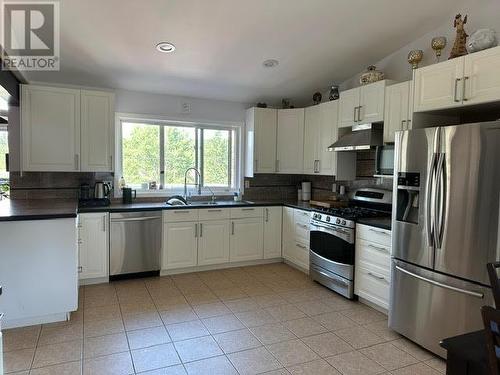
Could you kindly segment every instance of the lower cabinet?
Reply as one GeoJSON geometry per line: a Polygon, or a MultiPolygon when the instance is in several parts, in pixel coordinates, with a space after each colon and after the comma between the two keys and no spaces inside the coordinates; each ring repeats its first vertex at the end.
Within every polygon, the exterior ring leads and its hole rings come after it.
{"type": "Polygon", "coordinates": [[[225,263],[229,262],[229,255],[230,239],[229,241],[230,224],[228,220],[217,220],[215,221],[204,221],[199,223],[198,252],[198,265],[208,265],[225,263]]]}
{"type": "Polygon", "coordinates": [[[236,219],[231,221],[230,252],[230,262],[248,261],[251,260],[263,259],[263,221],[262,217],[256,217],[254,218],[248,218],[236,219]]]}
{"type": "Polygon", "coordinates": [[[391,279],[390,269],[391,239],[391,231],[372,227],[367,225],[357,224],[356,228],[355,271],[355,294],[364,299],[386,310],[389,308],[390,283],[391,279]]]}
{"type": "Polygon", "coordinates": [[[282,250],[284,259],[305,270],[309,270],[309,212],[304,210],[296,209],[285,207],[283,210],[283,246],[282,250]]]}
{"type": "Polygon", "coordinates": [[[168,269],[192,267],[197,265],[198,253],[198,222],[169,222],[164,224],[163,231],[163,246],[162,269],[168,269]]]}
{"type": "Polygon", "coordinates": [[[109,226],[108,213],[86,213],[78,215],[78,240],[79,262],[78,270],[80,280],[100,278],[104,278],[109,276],[109,226]]]}
{"type": "Polygon", "coordinates": [[[264,253],[264,259],[281,258],[282,256],[282,207],[266,207],[264,210],[264,235],[263,239],[264,253]]]}

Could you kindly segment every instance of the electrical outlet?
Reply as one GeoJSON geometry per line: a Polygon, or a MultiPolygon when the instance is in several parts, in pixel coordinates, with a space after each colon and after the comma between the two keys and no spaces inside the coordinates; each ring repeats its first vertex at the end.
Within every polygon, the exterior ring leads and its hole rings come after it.
{"type": "Polygon", "coordinates": [[[246,188],[250,188],[250,182],[249,180],[245,180],[244,183],[244,187],[246,188]]]}

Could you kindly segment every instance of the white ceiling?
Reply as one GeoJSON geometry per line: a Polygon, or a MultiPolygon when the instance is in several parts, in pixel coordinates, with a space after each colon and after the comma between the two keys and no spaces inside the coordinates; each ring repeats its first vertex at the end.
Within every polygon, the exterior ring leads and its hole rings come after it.
{"type": "Polygon", "coordinates": [[[61,0],[61,72],[25,72],[24,76],[30,81],[50,82],[163,93],[185,96],[219,99],[251,103],[261,100],[275,102],[284,96],[298,101],[311,98],[313,92],[326,89],[333,82],[341,82],[413,40],[445,23],[457,5],[458,0],[189,0],[61,0]],[[153,48],[158,41],[171,41],[178,49],[172,54],[161,54],[153,48]],[[275,69],[264,69],[261,62],[270,58],[278,59],[281,63],[275,69]]]}

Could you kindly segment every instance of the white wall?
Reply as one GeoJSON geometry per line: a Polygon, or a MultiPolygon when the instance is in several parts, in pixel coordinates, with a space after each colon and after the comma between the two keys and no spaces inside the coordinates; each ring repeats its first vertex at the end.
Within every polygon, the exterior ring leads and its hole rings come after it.
{"type": "Polygon", "coordinates": [[[141,92],[122,90],[116,90],[116,112],[121,112],[164,116],[194,121],[199,120],[203,120],[213,122],[228,122],[243,123],[245,116],[245,110],[252,105],[242,103],[216,100],[191,98],[160,94],[154,94],[141,92]],[[183,102],[191,105],[191,112],[187,114],[182,113],[183,102]]]}
{"type": "MultiPolygon", "coordinates": [[[[431,39],[436,36],[446,36],[448,41],[446,47],[441,56],[441,61],[447,60],[455,39],[455,30],[453,26],[453,20],[456,14],[468,15],[468,20],[465,28],[468,34],[472,35],[475,30],[482,28],[494,28],[497,32],[497,38],[500,42],[500,0],[469,0],[454,9],[450,9],[450,14],[447,20],[443,20],[442,26],[396,51],[378,62],[367,61],[366,65],[375,65],[385,73],[386,78],[398,81],[405,81],[411,79],[411,68],[407,61],[408,52],[413,49],[420,49],[424,51],[424,58],[420,66],[424,66],[436,63],[436,59],[435,54],[431,47],[431,39]]],[[[353,87],[359,86],[359,76],[362,72],[343,82],[340,86],[342,91],[353,87]]]]}

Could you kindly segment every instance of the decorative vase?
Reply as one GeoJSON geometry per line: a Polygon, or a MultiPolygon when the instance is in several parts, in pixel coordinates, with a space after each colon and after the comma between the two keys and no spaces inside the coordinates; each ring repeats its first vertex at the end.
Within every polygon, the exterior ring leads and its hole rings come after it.
{"type": "Polygon", "coordinates": [[[337,85],[332,85],[330,90],[329,99],[330,101],[339,99],[339,86],[337,85]]]}
{"type": "Polygon", "coordinates": [[[423,51],[421,50],[411,50],[408,55],[407,59],[408,63],[410,63],[413,69],[417,69],[418,68],[418,64],[422,61],[423,57],[423,51]]]}
{"type": "Polygon", "coordinates": [[[431,42],[431,46],[432,48],[435,52],[437,60],[439,63],[442,51],[445,47],[447,43],[447,39],[443,36],[438,36],[440,37],[434,37],[431,42]]]}
{"type": "Polygon", "coordinates": [[[384,73],[380,71],[376,70],[376,66],[372,65],[368,66],[367,71],[361,74],[360,79],[360,85],[364,85],[376,82],[384,79],[384,73]]]}
{"type": "Polygon", "coordinates": [[[316,92],[315,94],[314,92],[313,99],[313,103],[316,105],[321,103],[322,98],[322,94],[320,92],[316,92]]]}

